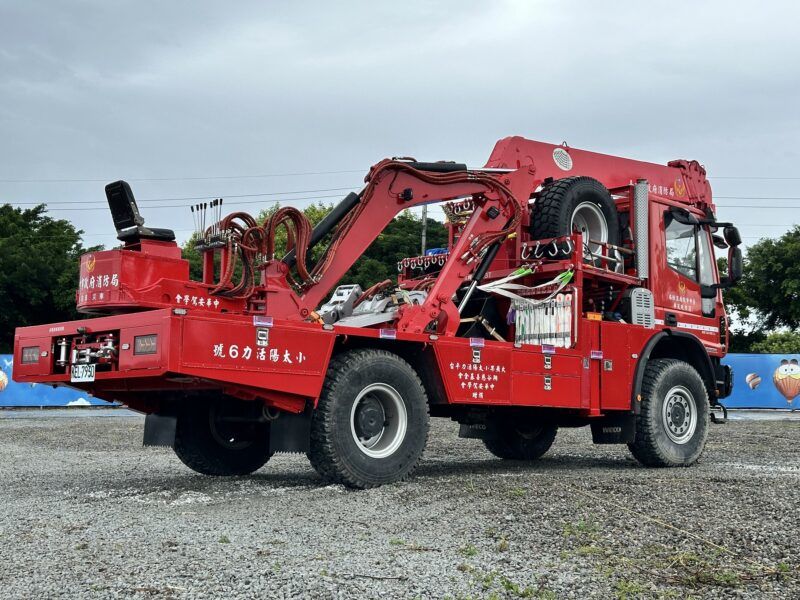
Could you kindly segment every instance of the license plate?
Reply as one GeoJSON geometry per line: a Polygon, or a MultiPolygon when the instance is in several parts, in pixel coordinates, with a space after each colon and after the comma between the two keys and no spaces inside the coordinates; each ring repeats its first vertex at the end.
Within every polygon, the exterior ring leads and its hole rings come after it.
{"type": "Polygon", "coordinates": [[[91,382],[95,381],[95,374],[96,364],[77,364],[71,366],[71,382],[91,382]]]}

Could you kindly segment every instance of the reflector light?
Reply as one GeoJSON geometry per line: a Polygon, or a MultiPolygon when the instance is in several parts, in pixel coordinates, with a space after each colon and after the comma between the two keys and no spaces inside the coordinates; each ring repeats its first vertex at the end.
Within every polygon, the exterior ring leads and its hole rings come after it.
{"type": "Polygon", "coordinates": [[[23,347],[22,352],[21,362],[24,364],[28,364],[37,363],[39,359],[39,350],[40,350],[38,346],[34,346],[32,347],[23,347]]]}
{"type": "Polygon", "coordinates": [[[157,334],[149,334],[151,335],[137,336],[134,337],[134,355],[151,354],[155,354],[157,350],[157,334]]]}

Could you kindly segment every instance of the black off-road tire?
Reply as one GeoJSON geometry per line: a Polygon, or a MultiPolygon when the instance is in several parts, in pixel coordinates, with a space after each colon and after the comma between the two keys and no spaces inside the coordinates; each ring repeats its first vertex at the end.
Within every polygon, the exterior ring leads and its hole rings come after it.
{"type": "Polygon", "coordinates": [[[593,178],[584,176],[576,176],[553,181],[544,188],[536,200],[532,211],[530,232],[533,239],[548,239],[572,234],[572,216],[576,207],[585,202],[591,202],[599,208],[605,219],[608,232],[608,244],[620,245],[619,217],[614,200],[603,184],[593,178]]]}
{"type": "Polygon", "coordinates": [[[490,429],[491,435],[483,440],[486,447],[492,454],[499,458],[509,460],[522,460],[529,461],[538,459],[548,451],[554,442],[557,432],[557,426],[549,424],[541,424],[522,427],[510,420],[497,421],[495,426],[490,429]]]}
{"type": "MultiPolygon", "coordinates": [[[[429,427],[429,409],[426,393],[418,375],[406,361],[391,352],[372,349],[359,349],[344,352],[331,360],[318,404],[312,416],[309,458],[312,466],[325,480],[355,488],[364,489],[404,480],[412,474],[419,462],[427,443],[429,427]],[[386,386],[397,392],[405,408],[407,423],[404,436],[396,435],[398,447],[385,457],[368,456],[356,440],[355,430],[351,423],[357,398],[366,388],[377,385],[386,386]]],[[[386,415],[385,425],[391,418],[391,410],[386,415]]]]}
{"type": "MultiPolygon", "coordinates": [[[[636,434],[634,442],[628,444],[631,453],[643,465],[653,467],[689,466],[699,459],[705,447],[709,423],[709,409],[708,394],[702,379],[696,370],[686,362],[674,359],[652,359],[646,366],[641,389],[641,407],[636,419],[636,434]],[[665,403],[670,399],[666,396],[673,390],[682,388],[690,393],[691,399],[687,400],[696,412],[697,419],[694,431],[684,443],[676,443],[670,436],[664,412],[665,403]]],[[[690,426],[686,431],[691,431],[690,426]]]]}
{"type": "Polygon", "coordinates": [[[214,419],[221,411],[236,412],[241,408],[249,412],[251,407],[243,405],[239,400],[218,398],[213,400],[192,402],[182,410],[177,419],[174,450],[179,459],[192,470],[202,474],[214,476],[237,476],[246,475],[256,471],[266,464],[272,455],[270,451],[270,431],[268,423],[258,423],[236,424],[234,430],[223,431],[214,419]],[[234,439],[233,443],[222,438],[234,439]]]}

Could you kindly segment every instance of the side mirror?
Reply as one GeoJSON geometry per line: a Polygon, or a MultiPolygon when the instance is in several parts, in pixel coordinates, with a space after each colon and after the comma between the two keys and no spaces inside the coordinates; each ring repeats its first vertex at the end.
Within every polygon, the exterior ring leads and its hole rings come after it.
{"type": "MultiPolygon", "coordinates": [[[[730,287],[734,285],[742,278],[743,272],[743,261],[741,249],[736,246],[734,246],[729,249],[728,258],[728,277],[726,282],[726,287],[730,287]]],[[[737,236],[738,234],[738,230],[736,230],[737,236]]]]}
{"type": "Polygon", "coordinates": [[[727,289],[734,286],[742,277],[743,273],[743,261],[741,249],[732,245],[729,249],[727,262],[728,264],[728,274],[726,279],[718,284],[708,285],[701,284],[700,289],[700,294],[702,298],[715,298],[718,289],[727,289]]]}
{"type": "Polygon", "coordinates": [[[734,226],[726,226],[723,231],[724,237],[728,245],[733,247],[738,246],[742,243],[742,239],[739,230],[734,226]]]}
{"type": "Polygon", "coordinates": [[[700,292],[701,298],[716,298],[717,294],[717,290],[723,287],[719,284],[712,285],[708,285],[700,284],[700,292]]]}

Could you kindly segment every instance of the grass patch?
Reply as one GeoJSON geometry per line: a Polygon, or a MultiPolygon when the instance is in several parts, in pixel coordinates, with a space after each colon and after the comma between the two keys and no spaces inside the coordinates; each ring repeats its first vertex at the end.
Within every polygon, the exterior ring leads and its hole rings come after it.
{"type": "Polygon", "coordinates": [[[615,586],[616,597],[620,600],[628,600],[639,597],[646,592],[646,588],[641,583],[631,580],[619,580],[615,586]]]}
{"type": "Polygon", "coordinates": [[[580,520],[575,523],[566,523],[563,528],[563,533],[565,537],[572,537],[593,536],[599,532],[599,526],[596,522],[583,520],[580,520]]]}
{"type": "Polygon", "coordinates": [[[578,548],[576,552],[577,556],[589,556],[602,554],[602,549],[597,546],[589,544],[590,545],[583,545],[578,548]]]}
{"type": "Polygon", "coordinates": [[[475,583],[480,587],[481,597],[490,598],[540,598],[549,600],[557,597],[551,590],[527,586],[524,587],[511,579],[495,570],[484,573],[471,569],[475,583]]]}

